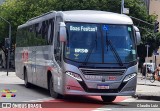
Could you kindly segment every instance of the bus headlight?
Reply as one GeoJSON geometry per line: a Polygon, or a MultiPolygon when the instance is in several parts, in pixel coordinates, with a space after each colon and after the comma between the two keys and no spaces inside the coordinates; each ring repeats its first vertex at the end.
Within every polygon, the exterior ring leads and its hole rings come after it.
{"type": "Polygon", "coordinates": [[[79,75],[72,72],[66,72],[66,74],[70,76],[79,81],[82,81],[82,79],[79,75]]]}
{"type": "Polygon", "coordinates": [[[128,81],[136,76],[136,73],[131,74],[127,75],[123,81],[123,82],[127,82],[128,81]]]}

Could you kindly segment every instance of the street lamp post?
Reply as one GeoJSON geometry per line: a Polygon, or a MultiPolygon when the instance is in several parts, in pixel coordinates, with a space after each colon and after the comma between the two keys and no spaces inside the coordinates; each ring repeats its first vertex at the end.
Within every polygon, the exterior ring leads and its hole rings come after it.
{"type": "Polygon", "coordinates": [[[121,14],[123,14],[124,4],[124,0],[122,0],[121,3],[121,14]]]}
{"type": "Polygon", "coordinates": [[[122,0],[121,1],[121,14],[129,14],[129,8],[125,8],[124,6],[124,2],[126,1],[122,0]]]}
{"type": "Polygon", "coordinates": [[[146,83],[147,71],[147,65],[148,53],[148,48],[151,47],[147,44],[146,46],[147,50],[147,55],[145,56],[147,56],[145,60],[146,65],[145,63],[146,66],[146,70],[145,68],[146,71],[145,78],[145,85],[146,83]]]}
{"type": "Polygon", "coordinates": [[[0,17],[1,19],[5,21],[5,22],[9,24],[9,44],[8,51],[7,64],[7,77],[8,75],[9,69],[9,65],[10,55],[10,51],[11,39],[11,26],[10,22],[5,19],[2,17],[0,17]]]}

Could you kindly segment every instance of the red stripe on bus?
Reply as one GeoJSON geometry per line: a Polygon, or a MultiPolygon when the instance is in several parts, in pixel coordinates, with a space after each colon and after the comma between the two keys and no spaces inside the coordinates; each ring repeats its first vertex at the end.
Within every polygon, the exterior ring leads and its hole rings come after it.
{"type": "Polygon", "coordinates": [[[48,67],[47,70],[52,71],[53,69],[53,67],[48,67]]]}

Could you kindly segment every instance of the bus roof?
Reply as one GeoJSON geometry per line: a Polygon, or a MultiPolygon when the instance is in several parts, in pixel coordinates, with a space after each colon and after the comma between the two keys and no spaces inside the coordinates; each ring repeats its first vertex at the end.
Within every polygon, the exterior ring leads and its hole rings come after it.
{"type": "Polygon", "coordinates": [[[71,11],[66,11],[60,12],[63,14],[64,20],[65,21],[81,22],[94,23],[100,23],[115,24],[133,24],[133,22],[131,18],[129,16],[122,14],[115,13],[103,11],[89,10],[75,10],[71,11]]]}
{"type": "Polygon", "coordinates": [[[133,23],[132,19],[129,16],[122,14],[115,13],[103,11],[89,10],[73,10],[71,11],[61,11],[55,12],[57,11],[51,11],[42,15],[32,18],[26,22],[26,23],[19,26],[18,28],[20,28],[42,21],[52,18],[56,15],[59,16],[63,16],[61,17],[65,20],[63,21],[72,22],[76,22],[97,23],[115,24],[128,24],[132,25],[133,23]]]}

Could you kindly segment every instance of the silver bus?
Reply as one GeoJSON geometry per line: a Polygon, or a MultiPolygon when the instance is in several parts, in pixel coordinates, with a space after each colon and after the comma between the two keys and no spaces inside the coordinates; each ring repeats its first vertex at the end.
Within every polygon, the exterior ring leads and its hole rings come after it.
{"type": "Polygon", "coordinates": [[[25,86],[28,87],[32,84],[45,88],[49,90],[50,94],[53,98],[59,98],[65,95],[91,95],[100,96],[104,102],[111,102],[115,100],[116,96],[130,96],[135,94],[136,88],[138,67],[137,58],[137,50],[136,46],[140,43],[140,33],[138,28],[134,26],[131,18],[125,15],[102,11],[86,10],[75,10],[73,11],[52,11],[31,19],[26,22],[18,27],[17,34],[16,42],[15,61],[16,75],[20,78],[24,80],[25,86]]]}

